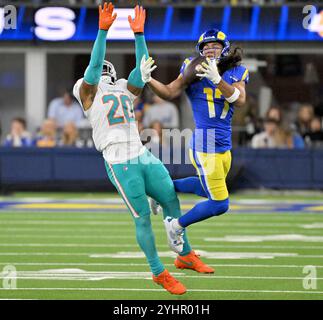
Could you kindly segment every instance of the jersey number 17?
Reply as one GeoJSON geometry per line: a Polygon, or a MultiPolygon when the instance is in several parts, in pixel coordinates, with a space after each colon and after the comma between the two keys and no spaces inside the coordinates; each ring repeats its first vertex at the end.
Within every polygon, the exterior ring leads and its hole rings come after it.
{"type": "MultiPolygon", "coordinates": [[[[215,93],[213,89],[214,88],[204,88],[204,93],[206,94],[208,105],[209,117],[212,118],[216,117],[216,113],[215,109],[214,98],[216,99],[220,99],[222,95],[222,92],[217,88],[215,89],[215,93]]],[[[227,116],[229,109],[229,104],[225,99],[223,110],[221,114],[220,119],[225,119],[226,115],[227,116]]]]}

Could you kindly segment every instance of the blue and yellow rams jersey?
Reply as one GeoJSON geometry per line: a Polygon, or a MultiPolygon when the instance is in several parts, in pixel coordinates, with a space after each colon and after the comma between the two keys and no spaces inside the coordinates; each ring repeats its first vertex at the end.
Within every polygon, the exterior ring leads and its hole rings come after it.
{"type": "MultiPolygon", "coordinates": [[[[187,97],[189,97],[192,107],[195,124],[196,127],[192,138],[191,145],[192,149],[199,152],[210,153],[222,153],[231,149],[232,145],[231,138],[232,129],[231,128],[231,123],[234,110],[233,104],[228,103],[216,85],[206,78],[191,83],[186,89],[187,97]]],[[[226,71],[222,76],[223,80],[230,84],[241,81],[248,83],[249,79],[249,71],[243,66],[239,65],[226,71]]],[[[193,59],[192,56],[184,61],[180,71],[182,75],[186,67],[193,59]]]]}

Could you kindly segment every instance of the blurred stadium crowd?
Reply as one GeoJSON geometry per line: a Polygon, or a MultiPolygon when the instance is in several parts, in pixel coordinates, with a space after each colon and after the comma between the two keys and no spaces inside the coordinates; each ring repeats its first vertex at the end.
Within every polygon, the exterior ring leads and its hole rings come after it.
{"type": "MultiPolygon", "coordinates": [[[[320,59],[313,56],[305,56],[304,58],[283,56],[278,57],[272,56],[265,57],[259,56],[258,59],[268,61],[268,66],[263,73],[264,84],[273,91],[274,96],[280,94],[267,110],[259,115],[259,101],[255,95],[259,91],[260,81],[252,74],[250,78],[259,83],[252,93],[247,91],[247,103],[245,107],[235,109],[235,114],[233,118],[233,146],[246,146],[254,148],[306,148],[311,147],[318,148],[323,147],[323,132],[322,128],[323,116],[323,98],[319,76],[323,66],[320,59]],[[301,91],[307,95],[301,96],[297,93],[301,91]],[[303,63],[304,77],[300,70],[303,63]]],[[[90,127],[78,103],[74,98],[70,90],[66,90],[61,95],[48,103],[46,118],[42,124],[38,123],[39,127],[36,132],[27,132],[26,120],[20,117],[12,119],[10,132],[0,132],[0,139],[1,145],[9,147],[27,147],[31,146],[42,147],[93,147],[90,127]]],[[[164,101],[152,94],[148,89],[136,102],[135,111],[139,130],[142,134],[144,129],[151,128],[151,141],[163,145],[165,141],[166,129],[186,129],[182,122],[183,108],[179,101],[175,103],[164,101]]],[[[149,0],[142,0],[142,5],[175,3],[180,4],[196,3],[241,4],[261,4],[304,3],[306,1],[278,0],[149,0]]],[[[102,0],[39,0],[15,1],[11,0],[7,3],[28,3],[38,5],[54,4],[65,5],[97,5],[102,0]]],[[[119,0],[117,4],[133,5],[133,1],[119,0]]],[[[49,100],[54,96],[59,95],[54,88],[49,100]]],[[[143,136],[143,142],[147,142],[143,136]]]]}
{"type": "MultiPolygon", "coordinates": [[[[234,146],[248,146],[254,148],[300,148],[313,147],[318,148],[323,147],[322,117],[318,115],[315,108],[309,103],[300,104],[288,111],[276,105],[270,107],[267,111],[265,117],[260,118],[257,114],[257,106],[251,95],[245,108],[236,108],[233,120],[233,129],[244,127],[235,137],[234,146]]],[[[16,118],[12,119],[10,132],[3,134],[3,146],[12,147],[93,147],[90,127],[78,103],[73,97],[70,91],[66,90],[63,95],[52,100],[49,104],[46,118],[36,133],[31,133],[26,130],[26,121],[22,118],[16,118]]],[[[169,131],[164,129],[171,129],[180,128],[180,119],[178,109],[174,103],[163,100],[153,95],[147,89],[142,96],[136,100],[135,112],[139,130],[142,134],[144,129],[149,128],[150,138],[151,143],[163,145],[169,131]]],[[[143,137],[143,143],[147,142],[143,137]]]]}

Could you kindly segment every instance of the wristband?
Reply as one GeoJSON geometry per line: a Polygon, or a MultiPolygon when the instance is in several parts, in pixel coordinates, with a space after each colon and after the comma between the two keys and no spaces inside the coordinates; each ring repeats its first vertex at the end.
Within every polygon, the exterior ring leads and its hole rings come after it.
{"type": "Polygon", "coordinates": [[[238,99],[240,95],[240,92],[238,88],[237,90],[236,86],[234,89],[234,93],[230,96],[231,97],[225,98],[229,103],[234,103],[237,99],[238,101],[238,99]]]}

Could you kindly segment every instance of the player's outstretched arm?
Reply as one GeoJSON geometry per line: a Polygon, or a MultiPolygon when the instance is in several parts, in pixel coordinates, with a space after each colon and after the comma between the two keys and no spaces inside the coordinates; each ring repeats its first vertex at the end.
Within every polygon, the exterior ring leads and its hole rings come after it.
{"type": "Polygon", "coordinates": [[[135,16],[133,20],[129,15],[128,19],[130,26],[134,33],[135,37],[136,64],[136,67],[133,69],[128,78],[128,82],[127,86],[129,91],[138,96],[141,93],[142,89],[145,85],[145,81],[142,77],[141,70],[141,63],[146,59],[148,59],[149,55],[144,35],[144,27],[146,15],[145,9],[141,6],[137,5],[134,10],[135,10],[135,16]]]}
{"type": "Polygon", "coordinates": [[[179,75],[177,79],[166,85],[153,78],[148,82],[147,83],[153,92],[161,98],[165,100],[172,100],[178,97],[182,92],[185,88],[185,83],[184,83],[182,75],[179,75]]]}
{"type": "MultiPolygon", "coordinates": [[[[154,93],[163,99],[167,100],[171,100],[179,96],[186,87],[186,85],[183,77],[181,73],[175,80],[170,83],[166,85],[156,80],[151,77],[150,73],[148,73],[147,77],[147,81],[146,81],[154,93]]],[[[142,71],[142,72],[144,76],[145,71],[142,71]]],[[[148,65],[149,61],[145,61],[148,65]]],[[[147,72],[151,71],[149,70],[149,68],[147,72]]]]}
{"type": "Polygon", "coordinates": [[[147,82],[154,92],[161,97],[169,100],[174,98],[180,94],[183,86],[183,82],[181,76],[167,86],[151,78],[151,72],[157,67],[153,65],[154,61],[149,58],[148,50],[145,42],[144,33],[144,25],[146,16],[146,12],[142,7],[136,6],[135,9],[135,17],[133,21],[129,15],[128,19],[130,26],[133,31],[135,35],[136,55],[136,67],[130,74],[128,80],[128,90],[136,95],[140,94],[141,90],[147,82]]]}
{"type": "Polygon", "coordinates": [[[97,86],[100,80],[101,75],[103,66],[103,62],[105,57],[106,51],[106,41],[107,33],[109,29],[115,20],[118,14],[113,14],[114,7],[111,2],[110,4],[104,3],[103,10],[101,4],[99,7],[99,30],[91,53],[91,57],[89,65],[85,72],[83,81],[80,88],[80,95],[84,110],[90,109],[97,91],[97,86]]]}

